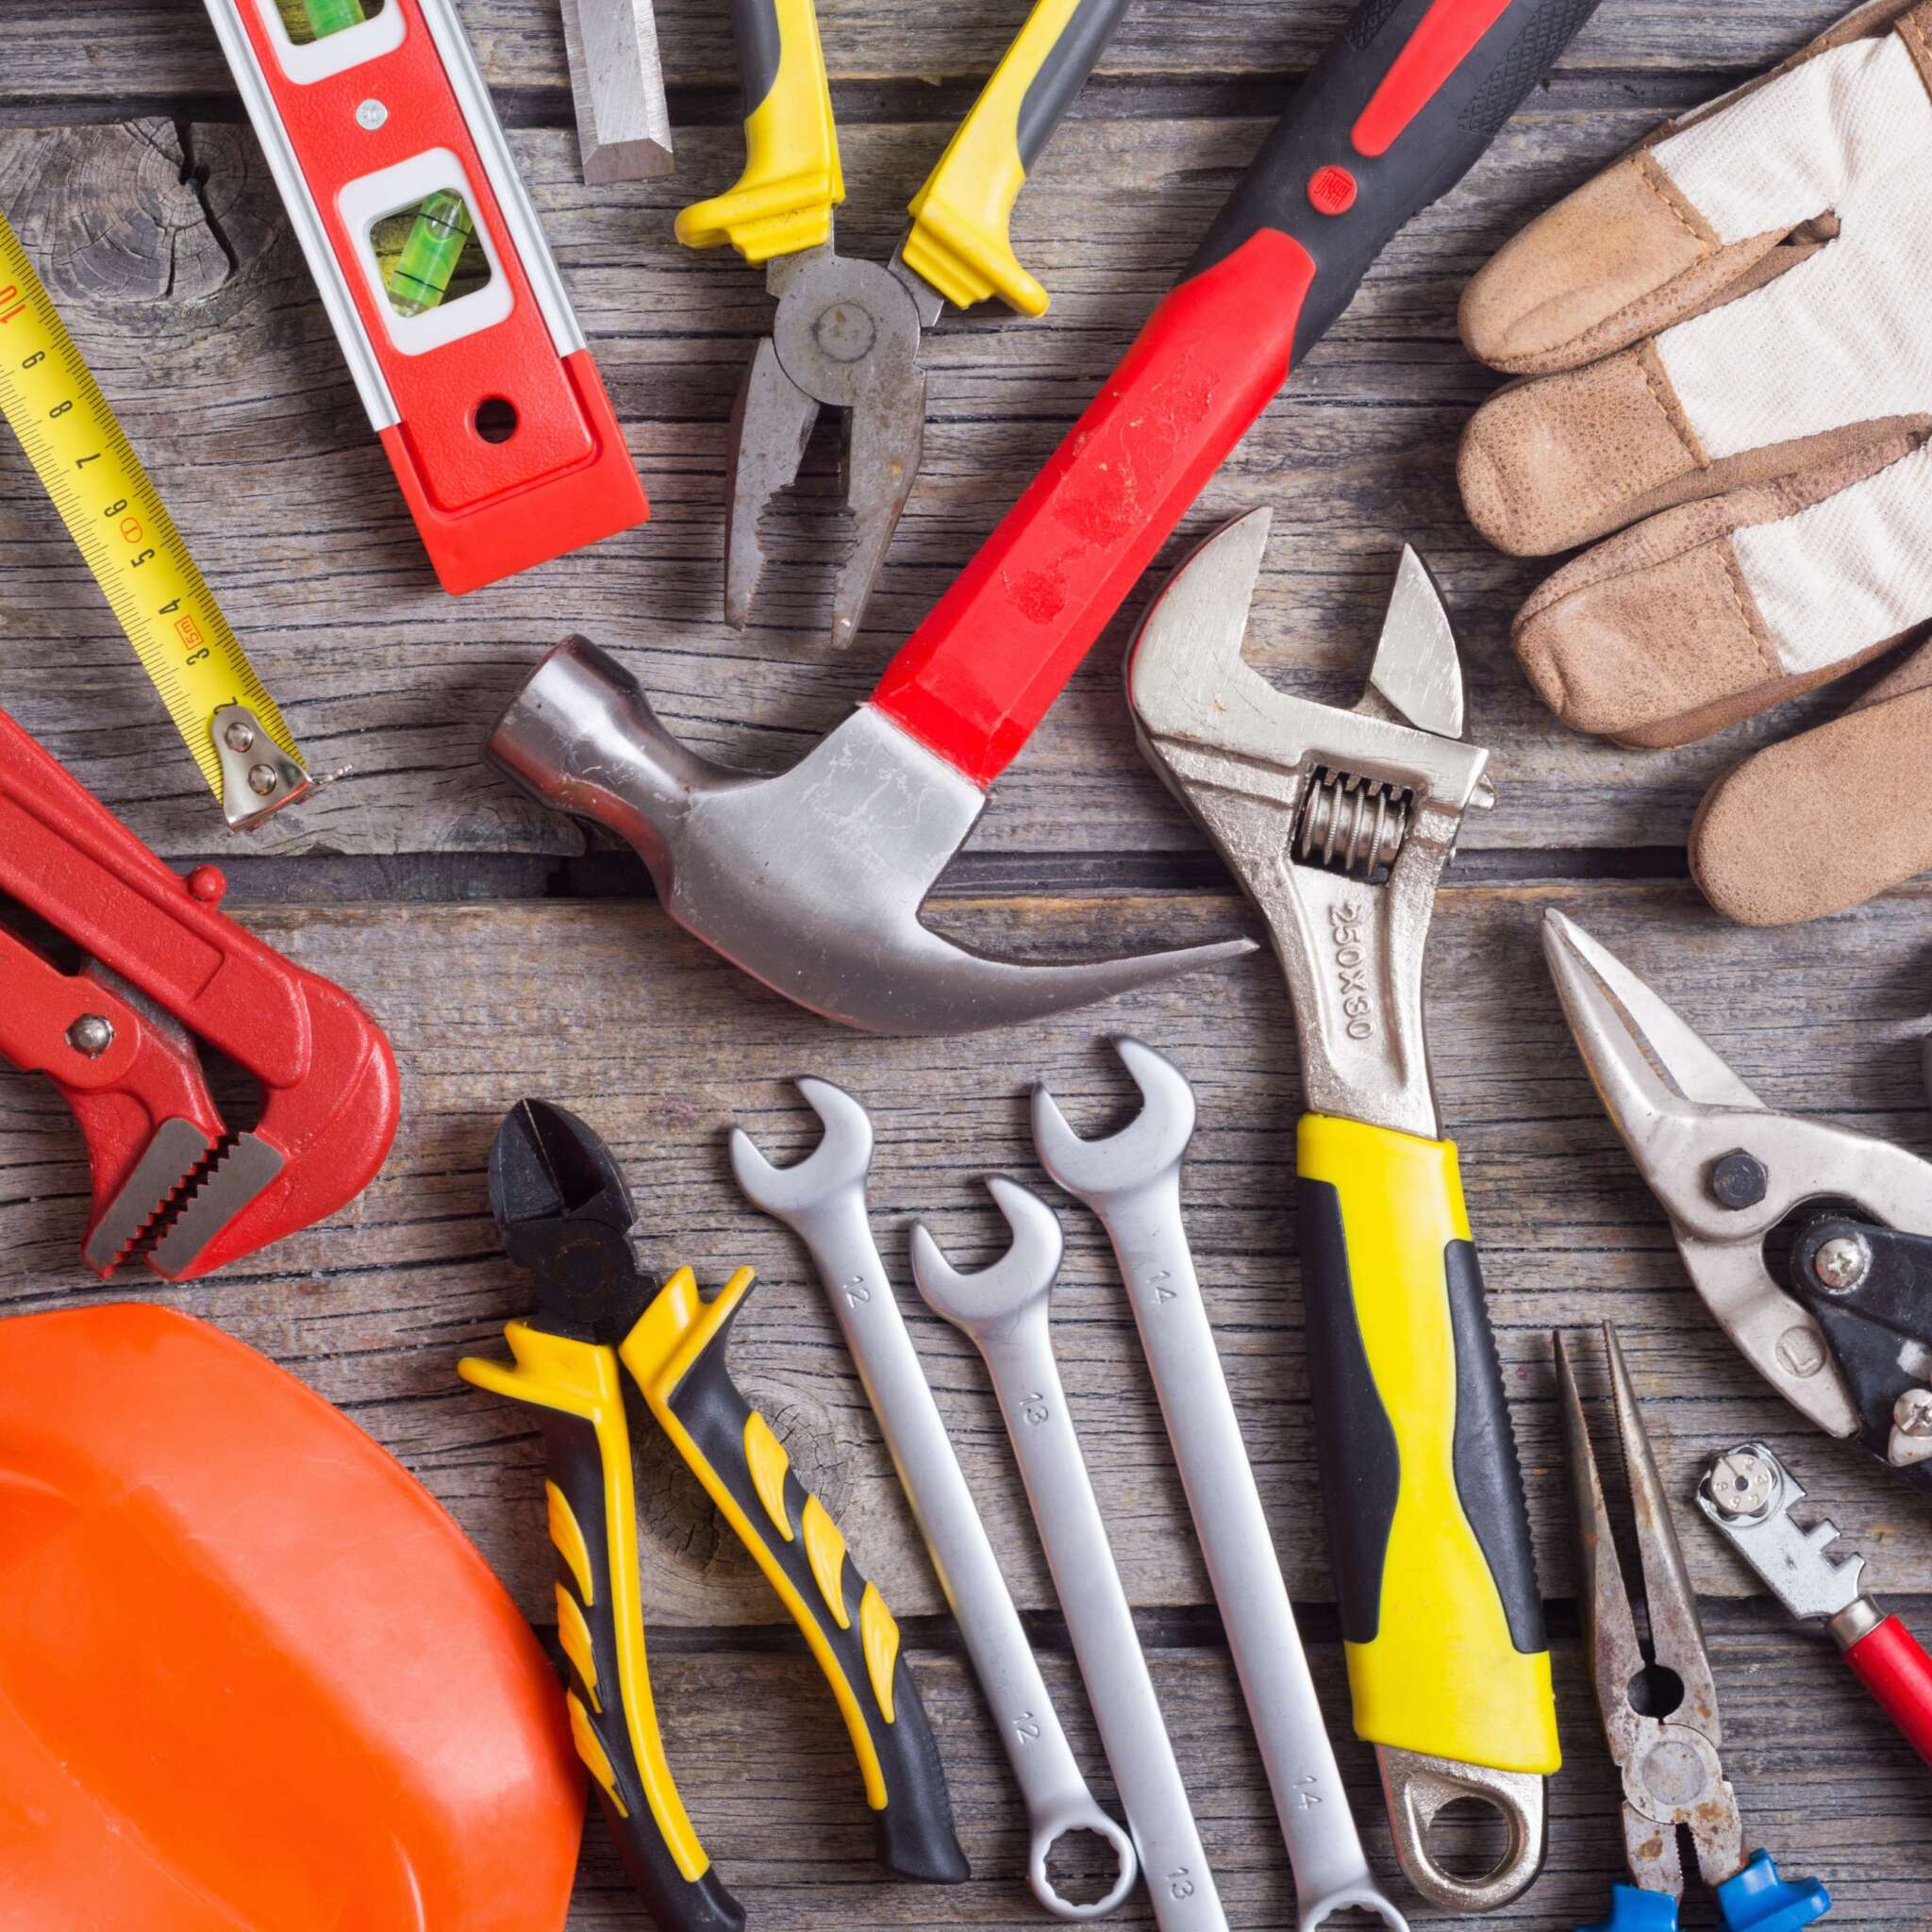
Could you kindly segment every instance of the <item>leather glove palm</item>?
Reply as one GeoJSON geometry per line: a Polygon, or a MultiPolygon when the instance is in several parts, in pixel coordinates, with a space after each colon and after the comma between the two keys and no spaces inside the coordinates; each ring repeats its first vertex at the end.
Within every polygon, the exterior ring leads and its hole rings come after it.
{"type": "MultiPolygon", "coordinates": [[[[1664,130],[1526,228],[1474,277],[1461,307],[1464,341],[1482,361],[1532,379],[1501,391],[1471,421],[1458,465],[1464,502],[1476,527],[1504,551],[1539,555],[1606,538],[1542,585],[1516,619],[1515,648],[1533,684],[1565,723],[1635,745],[1676,745],[1723,727],[1864,663],[1932,621],[1932,1],[1879,0],[1759,81],[1664,130]]],[[[1691,867],[1714,906],[1749,924],[1781,923],[1840,908],[1932,865],[1932,654],[1927,646],[1835,722],[1754,756],[1711,790],[1691,833],[1691,867]]]]}

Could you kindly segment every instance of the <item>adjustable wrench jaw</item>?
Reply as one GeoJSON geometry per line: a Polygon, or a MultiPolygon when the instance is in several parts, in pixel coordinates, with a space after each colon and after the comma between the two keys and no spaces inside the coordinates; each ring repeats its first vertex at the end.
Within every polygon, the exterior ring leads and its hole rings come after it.
{"type": "MultiPolygon", "coordinates": [[[[1436,893],[1468,808],[1488,805],[1487,750],[1404,721],[1379,683],[1349,712],[1278,691],[1241,658],[1241,640],[1271,520],[1265,509],[1249,512],[1210,538],[1178,572],[1148,614],[1128,660],[1129,695],[1143,753],[1203,826],[1260,910],[1288,981],[1297,1017],[1307,1108],[1432,1139],[1440,1131],[1423,1027],[1423,965],[1436,893]]],[[[1448,658],[1431,665],[1459,724],[1460,686],[1445,619],[1438,631],[1448,658]]]]}
{"type": "Polygon", "coordinates": [[[633,678],[596,647],[573,638],[553,651],[506,713],[488,744],[491,758],[542,802],[607,825],[626,839],[647,862],[665,909],[677,923],[768,987],[817,1013],[868,1032],[931,1036],[1024,1023],[1252,950],[1248,940],[1075,965],[1020,964],[976,955],[929,930],[919,918],[924,898],[984,809],[985,792],[871,705],[863,705],[788,771],[765,778],[729,770],[691,754],[665,730],[633,678]]]}

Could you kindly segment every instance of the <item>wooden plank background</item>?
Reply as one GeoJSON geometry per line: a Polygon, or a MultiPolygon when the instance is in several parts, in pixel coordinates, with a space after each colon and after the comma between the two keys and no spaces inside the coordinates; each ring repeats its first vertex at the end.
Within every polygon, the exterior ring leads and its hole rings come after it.
{"type": "MultiPolygon", "coordinates": [[[[1171,1052],[1195,1079],[1202,1123],[1187,1181],[1189,1224],[1270,1513],[1374,1859],[1394,1880],[1370,1755],[1346,1731],[1339,1638],[1317,1511],[1288,1167],[1298,1104],[1291,1018],[1266,958],[1008,1037],[874,1042],[823,1025],[761,991],[669,926],[637,868],[534,808],[481,766],[489,724],[549,641],[575,627],[617,650],[659,699],[673,726],[716,756],[773,767],[795,756],[867,687],[1111,366],[1344,10],[1335,0],[1141,0],[1021,201],[1021,256],[1054,291],[1041,322],[954,317],[932,338],[936,372],[926,460],[865,635],[835,653],[824,638],[835,454],[815,445],[802,499],[774,515],[776,554],[758,624],[741,638],[724,626],[718,580],[726,420],[739,372],[770,305],[735,258],[692,257],[668,232],[682,201],[723,185],[736,170],[735,88],[724,7],[668,0],[657,13],[678,129],[675,182],[586,191],[578,176],[555,0],[459,0],[657,513],[643,529],[459,601],[434,587],[200,10],[186,0],[12,1],[0,12],[0,196],[272,688],[319,768],[341,774],[311,806],[220,850],[211,805],[18,452],[0,447],[0,700],[160,849],[231,868],[233,908],[274,943],[358,991],[377,1009],[404,1073],[404,1127],[376,1184],[337,1219],[210,1282],[119,1281],[221,1323],[340,1404],[429,1483],[541,1625],[550,1622],[539,1450],[517,1413],[456,1382],[456,1357],[492,1344],[525,1291],[498,1252],[482,1187],[491,1135],[526,1092],[559,1098],[594,1122],[633,1166],[644,1253],[713,1282],[741,1260],[762,1277],[734,1344],[734,1367],[905,1622],[975,1879],[947,1893],[877,1881],[842,1734],[790,1627],[689,1478],[654,1444],[641,1481],[654,1679],[693,1818],[757,1926],[1018,1927],[1042,1924],[1018,1877],[1024,1829],[955,1633],[803,1255],[730,1182],[723,1135],[738,1121],[775,1158],[804,1151],[811,1119],[791,1091],[817,1071],[874,1109],[879,1134],[873,1208],[887,1258],[904,1280],[905,1227],[921,1215],[968,1264],[994,1250],[980,1175],[1039,1177],[1025,1132],[1024,1082],[1045,1077],[1078,1126],[1125,1117],[1127,1086],[1098,1036],[1128,1029],[1171,1052]]],[[[1343,696],[1364,668],[1398,546],[1413,540],[1437,566],[1462,634],[1474,731],[1494,748],[1502,805],[1476,822],[1443,895],[1433,946],[1431,1035],[1445,1122],[1461,1142],[1552,1609],[1568,1765],[1552,1789],[1551,1860],[1507,1923],[1564,1927],[1600,1911],[1619,1855],[1613,1781],[1591,1710],[1579,1645],[1547,1331],[1618,1320],[1674,1491],[1683,1496],[1702,1457],[1760,1434],[1785,1453],[1871,1563],[1871,1580],[1923,1627],[1932,1626],[1932,1536],[1924,1510],[1879,1471],[1815,1434],[1743,1367],[1690,1292],[1656,1208],[1581,1075],[1539,959],[1536,921],[1561,904],[1654,979],[1772,1105],[1840,1118],[1925,1151],[1926,887],[1819,925],[1771,936],[1722,925],[1683,881],[1683,834],[1698,796],[1752,741],[1789,730],[1801,709],[1674,755],[1624,752],[1552,724],[1509,660],[1507,615],[1538,571],[1490,554],[1462,522],[1452,484],[1454,439],[1492,379],[1464,357],[1453,329],[1466,275],[1527,215],[1642,131],[1787,51],[1831,18],[1834,0],[1611,0],[1469,181],[1391,248],[1352,308],[1193,511],[1169,556],[1240,507],[1267,500],[1276,514],[1252,654],[1285,684],[1343,696]]],[[[940,922],[958,936],[1045,957],[1210,937],[1250,922],[1190,824],[1133,753],[1117,676],[1134,599],[1012,771],[946,886],[940,922]]],[[[1232,1924],[1291,1924],[1291,1888],[1130,1323],[1098,1227],[1072,1203],[1055,1341],[1232,1924]]],[[[1889,1932],[1932,1924],[1913,1855],[1932,1825],[1932,1785],[1816,1637],[1792,1632],[1686,1507],[1726,1718],[1726,1757],[1754,1841],[1832,1882],[1839,1924],[1889,1932]]],[[[841,243],[856,254],[890,249],[902,205],[1006,40],[1016,0],[960,0],[915,21],[875,0],[824,0],[850,197],[841,243]]],[[[46,1084],[0,1071],[0,1297],[10,1310],[101,1293],[73,1259],[87,1178],[70,1120],[46,1084]]],[[[1097,1790],[1109,1790],[1003,1435],[967,1344],[914,1306],[908,1311],[1074,1742],[1097,1790]]],[[[645,1924],[594,1825],[588,1837],[571,1932],[645,1924]]]]}

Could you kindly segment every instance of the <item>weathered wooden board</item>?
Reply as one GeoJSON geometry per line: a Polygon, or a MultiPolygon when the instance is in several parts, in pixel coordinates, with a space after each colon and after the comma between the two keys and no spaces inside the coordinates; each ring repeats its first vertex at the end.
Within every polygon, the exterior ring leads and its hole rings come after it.
{"type": "MultiPolygon", "coordinates": [[[[160,1291],[287,1361],[423,1474],[536,1609],[543,1602],[539,1450],[521,1416],[455,1382],[456,1355],[492,1344],[526,1291],[496,1248],[481,1172],[501,1112],[526,1091],[554,1096],[592,1121],[631,1166],[651,1265],[692,1262],[708,1287],[745,1261],[764,1279],[739,1324],[736,1361],[891,1602],[914,1617],[941,1608],[863,1401],[803,1253],[739,1199],[724,1156],[724,1128],[741,1122],[775,1159],[809,1146],[815,1124],[788,1083],[809,1071],[843,1083],[874,1111],[880,1145],[872,1197],[882,1246],[903,1283],[906,1227],[924,1215],[965,1266],[991,1257],[1002,1230],[978,1184],[988,1171],[1033,1175],[1024,1089],[1045,1076],[1082,1129],[1097,1132],[1131,1091],[1095,1034],[1126,1028],[1170,1051],[1196,1082],[1203,1114],[1187,1177],[1191,1236],[1294,1590],[1319,1601],[1328,1594],[1315,1498],[1289,1174],[1298,1084],[1287,1001],[1268,956],[1021,1032],[941,1041],[873,1041],[832,1028],[756,988],[643,904],[264,909],[251,922],[306,963],[367,995],[391,1028],[405,1076],[406,1127],[385,1174],[341,1223],[299,1236],[222,1278],[160,1291]]],[[[1669,1478],[1681,1495],[1709,1449],[1756,1432],[1781,1447],[1893,1591],[1932,1590],[1932,1522],[1891,1477],[1814,1433],[1754,1377],[1689,1291],[1665,1224],[1609,1129],[1574,1054],[1541,966],[1536,922],[1544,905],[1561,903],[1672,994],[1770,1105],[1857,1117],[1862,1128],[1925,1144],[1913,1035],[1923,1026],[1924,890],[1890,895],[1861,916],[1801,929],[1773,961],[1754,935],[1715,925],[1688,887],[1451,890],[1439,911],[1432,982],[1434,1058],[1444,1122],[1459,1141],[1552,1595],[1573,1591],[1547,1331],[1613,1314],[1622,1326],[1669,1478]]],[[[1070,1252],[1056,1302],[1056,1340],[1136,1603],[1179,1608],[1208,1599],[1127,1311],[1096,1223],[1062,1201],[1070,1252]]],[[[7,1076],[0,1288],[14,1307],[96,1291],[74,1263],[85,1174],[61,1103],[44,1083],[7,1076]]],[[[1109,897],[1079,902],[950,903],[946,923],[970,939],[1029,951],[1129,949],[1226,932],[1245,916],[1226,899],[1109,897]]],[[[645,1506],[656,1615],[670,1623],[771,1622],[775,1610],[695,1491],[658,1457],[645,1506]]],[[[978,1362],[965,1342],[913,1302],[912,1325],[1025,1605],[1052,1603],[978,1362]]],[[[1730,1596],[1746,1579],[1711,1538],[1686,1542],[1700,1589],[1730,1596]]]]}
{"type": "MultiPolygon", "coordinates": [[[[456,1513],[540,1624],[551,1619],[537,1445],[518,1412],[456,1382],[455,1357],[491,1346],[525,1297],[487,1219],[482,1166],[500,1111],[526,1091],[552,1094],[596,1123],[630,1165],[651,1262],[692,1261],[708,1286],[744,1260],[765,1277],[740,1324],[735,1367],[909,1627],[979,1882],[947,1897],[869,1882],[869,1836],[828,1705],[790,1641],[735,1649],[775,1607],[688,1476],[652,1443],[641,1481],[656,1677],[675,1762],[714,1856],[766,1925],[1025,1925],[1014,1802],[860,1394],[802,1254],[735,1195],[721,1142],[735,1120],[781,1161],[811,1144],[811,1120],[788,1083],[817,1070],[861,1095],[878,1123],[874,1220],[902,1283],[905,1225],[924,1215],[965,1266],[991,1256],[998,1230],[975,1177],[997,1169],[1033,1179],[1023,1083],[1043,1074],[1084,1132],[1125,1117],[1130,1090],[1094,1034],[1126,1027],[1173,1053],[1196,1082],[1203,1117],[1186,1177],[1191,1234],[1291,1586],[1310,1610],[1319,1668],[1338,1729],[1344,1699],[1316,1505],[1287,1165],[1298,1085],[1283,993],[1262,960],[1015,1034],[958,1041],[863,1041],[748,986],[644,905],[243,909],[271,941],[369,997],[391,1029],[405,1074],[406,1126],[386,1174],[350,1213],[212,1281],[167,1290],[136,1274],[113,1284],[211,1317],[293,1369],[401,1457],[456,1513]]],[[[1811,1431],[1756,1382],[1686,1288],[1666,1227],[1612,1136],[1573,1055],[1539,959],[1536,918],[1558,902],[1669,992],[1770,1105],[1824,1111],[1923,1148],[1928,1140],[1913,1047],[1923,1025],[1925,889],[1790,936],[1774,958],[1756,936],[1714,924],[1686,888],[1452,889],[1439,911],[1431,1013],[1442,1114],[1461,1142],[1549,1595],[1574,1591],[1546,1331],[1614,1315],[1624,1338],[1667,1479],[1680,1498],[1710,1448],[1756,1433],[1786,1452],[1894,1598],[1932,1591],[1932,1530],[1919,1503],[1882,1473],[1811,1431]]],[[[1283,1924],[1286,1879],[1224,1655],[1211,1645],[1205,1582],[1105,1241],[1082,1210],[1061,1200],[1070,1250],[1056,1305],[1056,1341],[1125,1578],[1157,1645],[1156,1671],[1236,1925],[1283,1924]]],[[[1925,1923],[1910,1852],[1932,1823],[1932,1788],[1828,1655],[1762,1606],[1719,1608],[1713,1624],[1734,1771],[1755,1839],[1834,1880],[1843,1924],[1902,1932],[1925,1923]]],[[[0,1307],[25,1310],[101,1292],[73,1261],[85,1180],[64,1108],[44,1082],[0,1074],[0,1307]]],[[[908,1299],[916,1338],[1021,1605],[1038,1619],[1055,1687],[1071,1683],[1050,1591],[978,1364],[963,1342],[908,1299]]],[[[1551,1873],[1507,1922],[1547,1928],[1596,1910],[1615,1857],[1613,1797],[1574,1641],[1558,1652],[1571,1770],[1557,1785],[1551,1873]]],[[[1231,899],[949,905],[959,936],[1041,953],[1056,941],[1123,948],[1199,938],[1240,923],[1231,899]]],[[[642,1924],[593,1830],[575,1929],[642,1924]]],[[[1747,1580],[1685,1509],[1685,1548],[1701,1592],[1731,1598],[1747,1580]]],[[[1367,1755],[1350,1744],[1346,1762],[1363,1819],[1377,1817],[1367,1755]]],[[[1081,1714],[1082,1760],[1099,1764],[1081,1714]]]]}
{"type": "MultiPolygon", "coordinates": [[[[187,0],[102,0],[83,15],[47,0],[8,0],[9,66],[0,76],[0,103],[58,101],[84,115],[105,98],[228,93],[230,78],[205,17],[187,0]]],[[[1218,78],[1300,71],[1318,56],[1351,10],[1349,0],[1136,0],[1099,71],[1118,79],[1218,78]]],[[[1609,0],[1568,53],[1566,70],[1605,75],[1766,65],[1845,10],[1832,0],[1705,0],[1679,6],[1661,0],[1609,0]]],[[[818,10],[829,71],[837,82],[978,80],[996,63],[1024,12],[1018,0],[975,0],[914,16],[873,0],[821,0],[818,10]]],[[[541,0],[462,0],[458,8],[491,87],[563,95],[568,79],[558,11],[541,0]]],[[[654,0],[660,52],[670,86],[735,89],[737,73],[726,8],[713,0],[654,0]]]]}
{"type": "MultiPolygon", "coordinates": [[[[726,760],[774,767],[796,756],[857,700],[1094,391],[1180,266],[1263,131],[1254,120],[1076,121],[1020,206],[1020,247],[1057,292],[1046,320],[955,319],[937,332],[927,457],[862,640],[841,655],[824,641],[834,558],[850,526],[830,509],[836,439],[821,439],[800,495],[767,520],[774,557],[756,627],[738,636],[722,623],[720,557],[730,398],[771,306],[758,277],[733,258],[691,256],[670,239],[670,212],[696,184],[729,178],[736,134],[714,126],[689,135],[680,184],[585,193],[569,132],[524,132],[514,140],[657,507],[648,526],[458,602],[439,591],[346,374],[248,128],[159,122],[0,133],[0,204],[14,219],[314,765],[341,780],[255,836],[251,849],[574,851],[579,834],[480,767],[478,750],[502,706],[549,641],[575,627],[620,651],[681,733],[726,760]]],[[[1413,541],[1440,573],[1462,635],[1474,728],[1496,751],[1501,807],[1467,828],[1469,848],[1678,844],[1704,787],[1751,747],[1843,702],[1838,693],[1676,754],[1636,754],[1557,728],[1518,674],[1507,645],[1507,616],[1544,568],[1491,554],[1462,520],[1452,470],[1460,425],[1494,381],[1457,343],[1453,312],[1461,282],[1525,216],[1641,133],[1657,109],[1599,105],[1524,114],[1464,188],[1397,240],[1352,308],[1203,495],[1164,561],[1237,510],[1265,501],[1277,522],[1251,631],[1256,659],[1296,688],[1348,701],[1367,664],[1401,541],[1413,541]]],[[[207,850],[219,820],[23,458],[0,448],[0,681],[8,707],[163,850],[207,850]]],[[[1199,838],[1136,755],[1119,687],[1120,653],[1145,597],[1137,593],[995,794],[974,849],[1005,853],[1195,851],[1199,838]]],[[[854,252],[887,253],[904,194],[941,145],[941,128],[908,123],[847,130],[852,203],[840,238],[854,252]]]]}

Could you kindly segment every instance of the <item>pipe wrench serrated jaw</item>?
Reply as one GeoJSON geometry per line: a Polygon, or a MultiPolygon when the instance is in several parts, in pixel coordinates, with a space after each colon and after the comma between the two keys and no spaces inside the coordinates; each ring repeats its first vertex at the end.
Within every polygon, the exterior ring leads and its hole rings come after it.
{"type": "Polygon", "coordinates": [[[618,831],[644,858],[666,910],[678,924],[768,987],[817,1013],[866,1031],[910,1036],[956,1033],[1030,1021],[1252,951],[1247,939],[1125,958],[1058,966],[1001,960],[972,952],[926,928],[919,915],[926,895],[984,809],[985,792],[869,704],[861,706],[789,770],[767,777],[733,771],[691,754],[664,728],[634,679],[597,647],[574,638],[554,648],[506,712],[487,746],[491,759],[540,800],[618,831]]]}
{"type": "Polygon", "coordinates": [[[1224,525],[1181,566],[1148,613],[1128,658],[1128,691],[1142,751],[1209,836],[1262,913],[1286,974],[1298,1019],[1307,1108],[1433,1138],[1439,1129],[1423,1030],[1423,962],[1436,891],[1467,810],[1491,804],[1486,750],[1461,741],[1461,687],[1453,634],[1426,573],[1407,550],[1367,694],[1352,711],[1278,691],[1241,657],[1248,609],[1268,537],[1270,512],[1258,508],[1224,525]]]}

